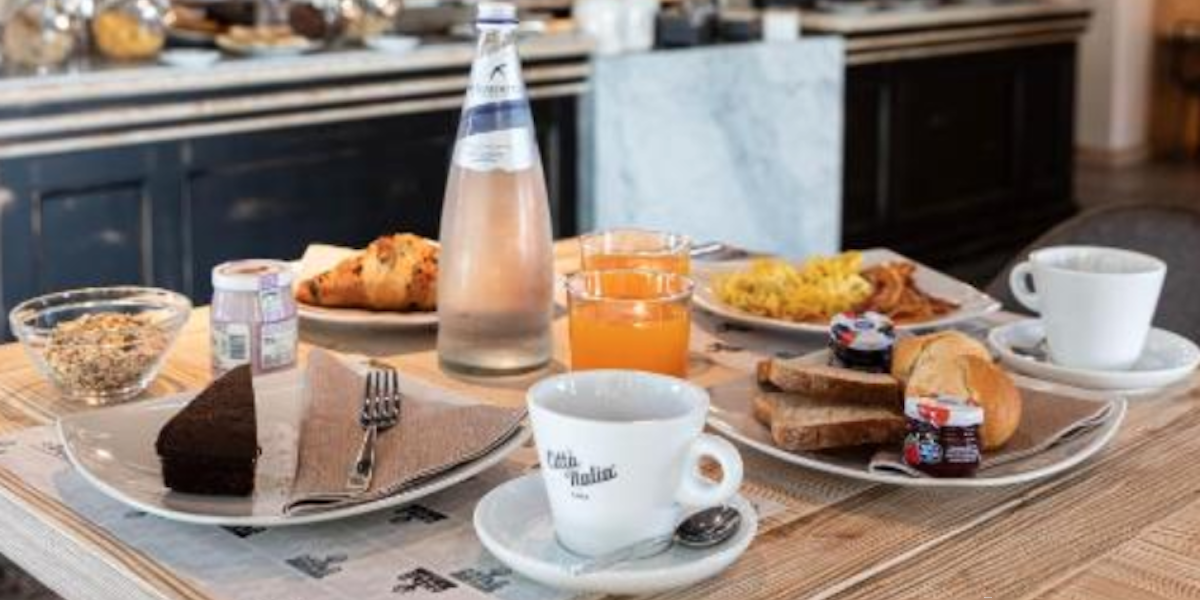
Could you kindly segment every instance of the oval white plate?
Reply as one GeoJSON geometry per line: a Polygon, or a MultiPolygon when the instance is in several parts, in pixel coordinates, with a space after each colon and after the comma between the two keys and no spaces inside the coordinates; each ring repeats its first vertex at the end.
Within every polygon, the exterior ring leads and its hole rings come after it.
{"type": "MultiPolygon", "coordinates": [[[[333,326],[357,328],[361,327],[382,328],[431,328],[437,326],[438,320],[437,311],[419,312],[373,311],[361,309],[316,307],[297,302],[298,316],[303,320],[333,326]]],[[[322,244],[312,244],[307,248],[303,257],[296,264],[296,284],[333,268],[344,259],[356,254],[358,250],[322,244]]]]}
{"type": "Polygon", "coordinates": [[[164,64],[184,68],[203,68],[214,64],[220,60],[221,56],[219,52],[213,50],[191,49],[171,49],[161,53],[159,57],[159,61],[164,64]]]}
{"type": "Polygon", "coordinates": [[[314,51],[322,47],[319,43],[306,40],[304,44],[286,45],[243,44],[228,35],[218,35],[215,39],[217,46],[226,51],[236,54],[263,58],[295,56],[314,51]]]}
{"type": "MultiPolygon", "coordinates": [[[[863,265],[868,267],[888,262],[911,262],[918,266],[913,276],[919,288],[930,295],[959,304],[959,308],[935,320],[897,326],[897,330],[906,331],[939,328],[979,317],[997,311],[1001,308],[1000,303],[986,294],[967,284],[887,249],[870,249],[863,251],[863,265]]],[[[742,260],[716,263],[693,262],[693,276],[696,282],[694,301],[697,306],[722,318],[754,327],[778,331],[823,334],[828,332],[827,324],[793,322],[754,315],[727,305],[718,298],[712,286],[713,276],[746,269],[752,261],[742,260]]]]}
{"type": "Polygon", "coordinates": [[[304,408],[299,387],[299,370],[254,379],[261,451],[257,469],[254,495],[245,498],[178,494],[163,487],[160,462],[153,445],[161,428],[196,392],[65,416],[58,421],[58,433],[71,463],[82,476],[108,496],[137,509],[174,521],[222,526],[287,526],[341,519],[411,502],[456,484],[495,465],[527,442],[531,435],[527,425],[489,455],[451,471],[416,488],[372,502],[308,514],[286,516],[282,510],[288,499],[295,473],[296,447],[304,408]]]}
{"type": "Polygon", "coordinates": [[[1013,347],[1036,348],[1045,338],[1044,329],[1039,319],[1027,319],[994,328],[989,332],[988,341],[1003,363],[1014,370],[1030,376],[1089,389],[1134,391],[1164,387],[1190,377],[1200,365],[1200,350],[1195,343],[1177,334],[1157,328],[1150,330],[1142,355],[1131,369],[1124,371],[1104,371],[1067,367],[1015,353],[1013,347]]]}
{"type": "MultiPolygon", "coordinates": [[[[709,389],[712,399],[708,423],[716,431],[753,449],[793,465],[859,480],[903,486],[928,487],[986,488],[1018,484],[1045,478],[1069,470],[1097,453],[1114,437],[1127,411],[1127,402],[1123,397],[1077,389],[1019,377],[1013,378],[1022,390],[1035,389],[1060,395],[1110,401],[1114,406],[1103,423],[1078,435],[1065,440],[1041,453],[988,469],[971,478],[919,478],[896,473],[869,471],[869,452],[789,452],[776,446],[767,427],[753,417],[752,398],[757,389],[755,378],[750,376],[741,380],[709,389]]],[[[812,357],[825,357],[824,351],[808,355],[812,357]]]]}
{"type": "Polygon", "coordinates": [[[392,54],[401,54],[409,52],[419,46],[421,39],[416,36],[388,35],[379,36],[367,38],[364,42],[367,47],[377,51],[392,54]]]}
{"type": "Polygon", "coordinates": [[[742,525],[732,539],[714,548],[706,549],[690,549],[677,546],[664,553],[642,560],[633,561],[601,571],[584,575],[572,575],[569,568],[583,559],[562,548],[556,540],[547,497],[541,473],[537,472],[507,482],[491,491],[477,504],[474,515],[475,530],[482,544],[500,561],[528,578],[551,587],[573,591],[626,595],[650,594],[693,584],[717,575],[736,561],[751,543],[757,530],[757,515],[751,503],[739,494],[729,502],[742,513],[742,525]]]}

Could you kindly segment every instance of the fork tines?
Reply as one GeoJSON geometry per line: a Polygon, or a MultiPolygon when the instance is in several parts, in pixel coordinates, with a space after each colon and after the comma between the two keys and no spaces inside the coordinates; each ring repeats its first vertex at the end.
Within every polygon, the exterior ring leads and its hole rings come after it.
{"type": "Polygon", "coordinates": [[[366,389],[364,400],[360,416],[360,421],[364,427],[372,425],[379,427],[387,427],[395,424],[399,417],[400,397],[398,375],[394,369],[372,369],[367,376],[366,389]]]}

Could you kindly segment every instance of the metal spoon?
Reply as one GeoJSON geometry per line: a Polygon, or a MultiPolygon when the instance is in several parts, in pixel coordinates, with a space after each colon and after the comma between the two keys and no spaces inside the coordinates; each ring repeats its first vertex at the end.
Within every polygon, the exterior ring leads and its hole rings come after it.
{"type": "Polygon", "coordinates": [[[692,548],[708,548],[716,546],[730,539],[739,529],[742,519],[740,512],[735,508],[728,506],[717,506],[697,512],[681,522],[671,534],[646,539],[608,553],[587,559],[570,567],[569,572],[576,577],[607,569],[632,560],[648,558],[669,550],[675,543],[692,548]]]}
{"type": "Polygon", "coordinates": [[[1030,346],[1021,346],[1014,344],[1010,345],[1010,349],[1015,355],[1027,358],[1040,362],[1048,362],[1048,354],[1045,337],[1030,346]]]}

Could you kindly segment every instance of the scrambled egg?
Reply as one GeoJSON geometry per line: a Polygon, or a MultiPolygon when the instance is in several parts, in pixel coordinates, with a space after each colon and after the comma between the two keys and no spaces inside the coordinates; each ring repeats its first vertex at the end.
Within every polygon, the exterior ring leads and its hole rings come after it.
{"type": "Polygon", "coordinates": [[[861,275],[862,255],[858,252],[846,252],[835,256],[810,258],[798,267],[779,259],[763,259],[755,261],[747,270],[718,276],[713,280],[713,288],[720,300],[731,306],[755,315],[798,322],[826,322],[838,313],[854,309],[869,299],[873,292],[873,285],[861,275]]]}

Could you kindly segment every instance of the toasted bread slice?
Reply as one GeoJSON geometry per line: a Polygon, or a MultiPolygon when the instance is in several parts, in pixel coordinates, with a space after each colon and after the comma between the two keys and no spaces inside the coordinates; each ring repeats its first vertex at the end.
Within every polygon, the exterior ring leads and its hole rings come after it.
{"type": "Polygon", "coordinates": [[[903,387],[899,380],[887,374],[869,373],[831,366],[803,362],[797,359],[771,359],[758,364],[758,377],[760,384],[770,384],[785,392],[790,392],[805,396],[814,400],[855,405],[877,406],[900,411],[903,405],[903,387]]]}
{"type": "Polygon", "coordinates": [[[835,404],[785,392],[761,392],[755,397],[753,410],[755,418],[769,427],[774,443],[782,449],[794,452],[822,450],[857,446],[899,443],[906,431],[906,420],[897,411],[877,406],[835,404]]]}

